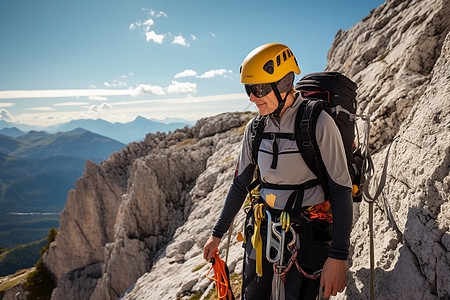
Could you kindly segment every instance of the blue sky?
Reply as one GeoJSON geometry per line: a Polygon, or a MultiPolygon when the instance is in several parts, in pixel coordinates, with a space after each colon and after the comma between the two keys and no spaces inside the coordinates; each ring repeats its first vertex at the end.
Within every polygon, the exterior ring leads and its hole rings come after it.
{"type": "Polygon", "coordinates": [[[326,65],[326,57],[337,31],[351,27],[384,2],[380,0],[266,1],[259,0],[199,1],[173,0],[159,1],[125,0],[77,1],[55,0],[0,0],[0,121],[46,126],[81,118],[100,118],[113,122],[129,122],[139,115],[149,118],[162,119],[168,117],[192,120],[228,111],[256,110],[251,107],[239,81],[239,66],[249,51],[260,45],[271,42],[280,42],[289,46],[297,58],[303,75],[312,72],[322,71],[326,65]]]}

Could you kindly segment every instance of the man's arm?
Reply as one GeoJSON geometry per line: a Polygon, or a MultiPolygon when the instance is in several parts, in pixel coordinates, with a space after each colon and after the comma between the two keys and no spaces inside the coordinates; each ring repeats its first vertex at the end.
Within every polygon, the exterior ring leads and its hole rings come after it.
{"type": "Polygon", "coordinates": [[[323,111],[319,117],[316,129],[316,137],[322,157],[327,173],[331,207],[333,216],[332,231],[332,241],[327,259],[324,265],[320,281],[321,288],[324,287],[324,297],[328,298],[332,295],[334,296],[345,289],[347,276],[347,258],[349,251],[349,242],[352,223],[352,186],[350,176],[348,170],[345,151],[340,133],[333,119],[323,111]]]}
{"type": "Polygon", "coordinates": [[[220,215],[218,220],[213,228],[212,235],[206,243],[204,247],[204,258],[208,261],[210,260],[218,246],[222,237],[229,228],[235,216],[241,207],[247,195],[247,191],[246,188],[251,182],[256,165],[252,162],[251,125],[252,121],[250,121],[245,130],[239,161],[236,168],[235,176],[228,193],[220,215]]]}

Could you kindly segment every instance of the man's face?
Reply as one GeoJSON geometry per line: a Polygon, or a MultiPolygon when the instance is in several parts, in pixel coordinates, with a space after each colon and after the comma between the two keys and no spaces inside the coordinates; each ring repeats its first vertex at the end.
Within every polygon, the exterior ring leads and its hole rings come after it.
{"type": "Polygon", "coordinates": [[[260,98],[257,97],[252,94],[250,94],[250,96],[249,100],[254,103],[257,107],[260,115],[268,115],[276,110],[278,106],[278,101],[273,90],[270,93],[260,98]]]}

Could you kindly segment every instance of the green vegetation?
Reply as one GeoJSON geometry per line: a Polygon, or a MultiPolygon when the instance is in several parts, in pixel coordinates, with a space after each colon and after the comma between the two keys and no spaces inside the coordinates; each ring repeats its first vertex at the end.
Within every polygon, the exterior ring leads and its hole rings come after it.
{"type": "Polygon", "coordinates": [[[197,139],[193,138],[186,138],[176,145],[176,148],[181,148],[179,147],[188,146],[195,145],[197,143],[197,139]]]}
{"type": "Polygon", "coordinates": [[[191,271],[194,272],[195,272],[203,268],[206,264],[205,262],[204,264],[202,264],[196,267],[191,271]]]}
{"type": "Polygon", "coordinates": [[[35,267],[35,271],[31,272],[27,278],[27,280],[24,285],[27,292],[27,300],[33,300],[50,299],[53,290],[56,286],[56,280],[54,276],[47,268],[44,264],[42,257],[48,249],[50,243],[54,241],[58,232],[52,227],[47,238],[47,245],[43,248],[41,252],[41,256],[40,260],[36,263],[35,267]]]}
{"type": "Polygon", "coordinates": [[[233,128],[232,131],[234,132],[238,132],[239,134],[239,135],[243,136],[245,132],[245,129],[247,125],[248,124],[244,124],[239,127],[233,128]]]}
{"type": "Polygon", "coordinates": [[[34,268],[29,269],[21,270],[14,274],[7,277],[2,278],[2,282],[0,285],[0,296],[3,291],[6,291],[14,287],[24,281],[29,274],[33,271],[34,271],[34,268]]]}
{"type": "Polygon", "coordinates": [[[0,247],[10,248],[17,245],[29,243],[46,237],[51,226],[57,228],[59,223],[59,212],[64,208],[68,193],[74,186],[75,180],[83,174],[85,163],[83,159],[61,156],[42,159],[20,159],[0,154],[0,247]],[[57,213],[50,215],[46,215],[42,213],[57,213]],[[10,212],[26,214],[10,214],[10,212]],[[25,213],[41,213],[33,215],[25,213]]]}
{"type": "MultiPolygon", "coordinates": [[[[25,158],[34,158],[34,159],[64,155],[85,159],[97,160],[97,161],[105,159],[114,151],[118,151],[125,145],[117,141],[88,131],[81,129],[76,129],[69,132],[61,132],[54,134],[49,134],[45,132],[41,132],[31,131],[16,138],[9,138],[9,148],[13,150],[5,153],[11,156],[25,158]],[[18,143],[13,144],[13,140],[18,143]]],[[[0,136],[0,141],[7,138],[3,136],[0,136]]]]}
{"type": "Polygon", "coordinates": [[[217,298],[217,289],[215,285],[214,288],[210,290],[210,291],[204,299],[207,300],[213,300],[217,298]]]}
{"type": "Polygon", "coordinates": [[[235,157],[231,156],[229,156],[227,157],[221,161],[221,163],[225,163],[231,161],[235,159],[235,157]]]}
{"type": "Polygon", "coordinates": [[[0,276],[5,276],[10,274],[14,274],[17,270],[29,268],[33,267],[40,257],[40,250],[47,245],[47,241],[44,239],[24,245],[17,246],[11,249],[5,250],[0,254],[0,276]]]}
{"type": "Polygon", "coordinates": [[[374,103],[379,103],[383,101],[383,98],[378,98],[374,100],[374,103]]]}
{"type": "Polygon", "coordinates": [[[59,223],[59,214],[53,215],[12,215],[7,212],[0,212],[0,247],[7,248],[11,248],[20,245],[40,240],[46,237],[50,228],[54,227],[57,228],[59,223]]]}
{"type": "Polygon", "coordinates": [[[188,299],[190,300],[199,300],[201,298],[202,294],[203,293],[197,293],[195,294],[188,299]]]}

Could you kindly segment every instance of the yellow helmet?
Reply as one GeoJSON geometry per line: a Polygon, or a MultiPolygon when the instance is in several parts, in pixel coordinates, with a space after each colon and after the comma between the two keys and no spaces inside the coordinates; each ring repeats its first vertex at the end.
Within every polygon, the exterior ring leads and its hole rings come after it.
{"type": "Polygon", "coordinates": [[[248,54],[241,66],[240,72],[241,76],[240,82],[246,84],[253,84],[277,82],[290,72],[301,74],[295,57],[290,49],[285,45],[277,43],[270,43],[258,47],[248,54]]]}

